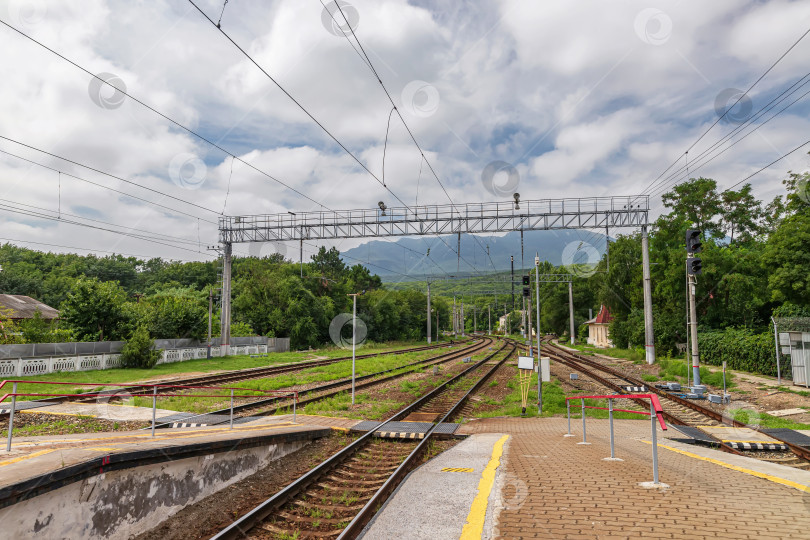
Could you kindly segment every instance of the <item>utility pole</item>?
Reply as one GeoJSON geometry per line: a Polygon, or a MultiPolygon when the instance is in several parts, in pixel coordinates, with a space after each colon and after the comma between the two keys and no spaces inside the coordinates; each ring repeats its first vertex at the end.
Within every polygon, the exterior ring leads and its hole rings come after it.
{"type": "Polygon", "coordinates": [[[356,304],[357,296],[364,294],[366,292],[364,291],[357,293],[351,293],[347,295],[353,297],[353,307],[352,330],[352,381],[351,390],[352,406],[355,406],[355,388],[356,368],[355,370],[356,362],[356,304]]]}
{"type": "Polygon", "coordinates": [[[463,338],[465,335],[466,328],[465,327],[464,304],[463,300],[463,296],[462,295],[462,300],[460,306],[460,316],[461,334],[463,338]]]}
{"type": "Polygon", "coordinates": [[[229,349],[231,322],[231,283],[232,261],[232,244],[228,242],[223,244],[223,271],[222,292],[221,337],[220,341],[222,356],[229,356],[229,349]]]}
{"type": "Polygon", "coordinates": [[[573,296],[572,281],[568,281],[569,297],[569,307],[570,329],[570,344],[574,345],[575,341],[575,330],[574,313],[573,296]]]}
{"type": "Polygon", "coordinates": [[[489,305],[488,308],[488,334],[490,335],[492,334],[491,325],[491,305],[489,305]]]}
{"type": "Polygon", "coordinates": [[[645,344],[646,360],[649,365],[655,363],[655,352],[653,322],[652,303],[651,280],[648,229],[647,225],[641,226],[642,244],[643,288],[643,299],[645,330],[645,344]]]}
{"type": "Polygon", "coordinates": [[[687,265],[686,269],[687,273],[690,311],[692,362],[693,381],[695,386],[699,386],[701,383],[699,369],[699,354],[697,324],[696,295],[697,275],[702,272],[702,260],[694,256],[702,251],[702,245],[700,238],[702,232],[697,229],[688,229],[686,233],[687,265]]]}
{"type": "Polygon", "coordinates": [[[458,328],[458,320],[456,306],[456,299],[454,294],[453,305],[453,318],[452,322],[453,328],[453,333],[454,337],[456,337],[458,328]]]}
{"type": "MultiPolygon", "coordinates": [[[[430,345],[431,343],[431,304],[430,287],[430,283],[428,280],[427,285],[427,344],[430,345]]],[[[438,325],[437,327],[437,333],[438,331],[438,325]]]]}
{"type": "Polygon", "coordinates": [[[536,291],[535,289],[536,321],[537,332],[536,339],[537,347],[538,377],[537,381],[538,387],[538,415],[542,415],[542,378],[540,332],[539,321],[540,321],[539,284],[539,253],[536,253],[535,262],[535,279],[536,291]]]}
{"type": "Polygon", "coordinates": [[[514,256],[510,256],[511,264],[511,270],[512,292],[512,310],[514,311],[515,310],[515,306],[514,277],[514,256]]]}
{"type": "Polygon", "coordinates": [[[474,303],[473,307],[474,325],[474,333],[477,332],[477,307],[474,303]]]}
{"type": "Polygon", "coordinates": [[[207,346],[207,359],[211,359],[211,350],[212,328],[212,322],[213,300],[213,288],[209,288],[209,296],[208,319],[207,346]]]}

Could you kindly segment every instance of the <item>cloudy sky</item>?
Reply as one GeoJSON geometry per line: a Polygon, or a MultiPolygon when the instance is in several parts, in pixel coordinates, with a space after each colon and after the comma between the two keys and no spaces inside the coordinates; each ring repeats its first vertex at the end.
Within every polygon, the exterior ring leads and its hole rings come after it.
{"type": "MultiPolygon", "coordinates": [[[[523,199],[643,194],[660,195],[661,189],[686,178],[684,153],[689,147],[689,175],[709,176],[727,188],[807,140],[810,37],[799,42],[737,105],[693,147],[694,142],[810,27],[810,3],[798,1],[516,1],[449,2],[389,0],[353,0],[340,4],[372,65],[425,154],[424,162],[402,121],[390,102],[359,48],[330,17],[335,5],[325,0],[242,0],[194,1],[227,35],[222,33],[188,1],[4,0],[0,2],[0,70],[0,240],[45,250],[110,252],[191,260],[210,259],[218,215],[375,207],[378,200],[397,207],[394,195],[407,204],[488,201],[510,198],[506,168],[486,182],[481,173],[496,160],[515,167],[523,199]],[[751,124],[742,123],[795,83],[784,100],[751,124]],[[94,73],[130,94],[126,97],[87,74],[94,73]],[[331,133],[369,170],[365,170],[324,131],[331,133]],[[380,183],[386,130],[385,181],[390,193],[380,183]],[[675,159],[679,163],[652,185],[675,159]]],[[[810,169],[809,146],[750,179],[759,197],[769,199],[780,193],[785,171],[810,169]]]]}

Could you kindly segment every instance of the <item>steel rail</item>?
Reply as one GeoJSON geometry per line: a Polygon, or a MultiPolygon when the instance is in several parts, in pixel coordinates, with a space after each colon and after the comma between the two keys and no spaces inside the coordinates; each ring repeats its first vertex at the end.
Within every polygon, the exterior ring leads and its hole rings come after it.
{"type": "MultiPolygon", "coordinates": [[[[374,437],[374,433],[386,423],[404,418],[427,401],[444,391],[453,383],[480,366],[493,357],[503,351],[505,344],[502,347],[467,369],[442,384],[427,394],[394,414],[388,419],[309,471],[240,518],[214,536],[210,540],[228,540],[247,536],[248,531],[264,520],[274,512],[281,508],[307,489],[323,476],[342,464],[362,449],[374,437]]],[[[419,444],[417,449],[423,446],[435,430],[435,425],[419,444]]],[[[392,475],[396,475],[402,468],[401,464],[392,475]]],[[[410,460],[416,449],[405,460],[410,460]]],[[[390,479],[380,489],[385,488],[390,479]]]]}
{"type": "MultiPolygon", "coordinates": [[[[726,424],[730,422],[735,427],[748,428],[758,432],[757,428],[732,418],[728,418],[713,410],[683,398],[671,395],[651,386],[649,390],[669,400],[700,413],[718,422],[726,424]]],[[[574,362],[580,362],[603,371],[637,385],[648,386],[644,382],[612,369],[597,362],[563,349],[558,346],[549,344],[549,346],[558,351],[574,358],[574,362]]],[[[810,461],[810,449],[799,446],[767,432],[767,436],[786,445],[792,453],[803,459],[810,461]]],[[[704,432],[707,435],[719,441],[723,450],[740,455],[744,455],[744,453],[730,447],[718,439],[704,432]]],[[[688,425],[678,418],[679,422],[670,422],[677,425],[688,425]]]]}
{"type": "MultiPolygon", "coordinates": [[[[287,363],[273,366],[266,366],[241,370],[234,370],[223,373],[193,377],[171,379],[163,381],[167,383],[184,384],[226,383],[233,381],[246,380],[326,365],[351,359],[351,355],[335,358],[287,363]]],[[[103,397],[107,396],[111,399],[118,397],[123,393],[129,396],[142,395],[151,395],[151,385],[144,383],[125,386],[112,390],[104,390],[97,392],[88,392],[80,393],[74,401],[80,402],[93,401],[96,396],[103,397]],[[81,398],[83,393],[87,399],[81,398]]],[[[369,358],[378,356],[397,355],[444,347],[448,345],[446,342],[440,344],[366,354],[356,356],[356,358],[369,358]]],[[[69,398],[50,399],[46,398],[39,400],[29,400],[33,403],[43,402],[54,403],[61,403],[69,398]]],[[[0,417],[9,412],[3,409],[0,413],[0,417]]],[[[99,384],[98,387],[111,386],[111,384],[99,384]]],[[[468,340],[459,340],[458,343],[463,343],[468,340]]],[[[160,389],[157,394],[162,394],[160,389]]],[[[21,385],[26,381],[20,381],[21,385]]]]}
{"type": "MultiPolygon", "coordinates": [[[[400,483],[410,472],[426,450],[429,441],[440,424],[450,421],[463,407],[471,395],[478,390],[483,383],[509,358],[516,352],[516,346],[512,343],[512,349],[498,362],[494,365],[450,408],[448,412],[425,433],[425,437],[371,498],[358,513],[339,536],[337,540],[353,539],[359,536],[361,532],[400,483]]],[[[479,365],[506,348],[502,347],[498,351],[483,361],[479,365]]],[[[467,370],[463,375],[472,370],[467,370]]]]}
{"type": "MultiPolygon", "coordinates": [[[[475,341],[470,345],[462,349],[420,360],[401,366],[357,377],[355,381],[362,381],[354,386],[357,388],[362,388],[401,376],[430,363],[441,363],[453,360],[461,356],[477,352],[491,343],[483,340],[475,341]],[[407,370],[402,373],[398,373],[382,379],[377,379],[367,382],[362,382],[389,373],[403,369],[407,370]]],[[[329,394],[317,396],[298,401],[298,405],[302,405],[336,395],[346,389],[340,388],[351,383],[346,380],[342,379],[337,381],[320,385],[298,392],[299,396],[326,391],[337,388],[341,389],[329,394]]],[[[234,407],[234,412],[240,412],[277,403],[283,400],[283,398],[267,398],[255,402],[247,403],[234,407]]],[[[199,414],[183,419],[183,423],[194,423],[194,419],[210,415],[221,415],[226,414],[231,410],[228,408],[199,414]]],[[[265,416],[274,414],[281,407],[277,407],[268,411],[261,412],[258,416],[265,416]]],[[[167,422],[155,426],[159,428],[168,428],[175,422],[167,422]]]]}

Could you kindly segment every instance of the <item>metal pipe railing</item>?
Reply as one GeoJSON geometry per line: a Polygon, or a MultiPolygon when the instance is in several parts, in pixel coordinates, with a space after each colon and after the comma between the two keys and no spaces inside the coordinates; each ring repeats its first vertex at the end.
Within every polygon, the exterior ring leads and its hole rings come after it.
{"type": "MultiPolygon", "coordinates": [[[[0,396],[0,404],[10,396],[12,400],[9,415],[9,422],[6,451],[10,453],[13,436],[13,425],[17,402],[17,397],[75,397],[104,399],[108,400],[126,395],[107,392],[87,393],[41,393],[17,392],[18,384],[36,384],[103,387],[122,387],[131,388],[131,385],[121,384],[76,383],[70,382],[44,381],[11,380],[5,380],[0,383],[0,390],[8,383],[13,383],[12,392],[0,396]]],[[[191,394],[195,397],[226,398],[230,397],[230,429],[233,429],[234,397],[236,391],[276,395],[283,397],[288,396],[293,397],[293,423],[297,421],[296,410],[296,405],[299,399],[299,391],[265,390],[251,388],[160,384],[141,384],[142,388],[152,388],[152,411],[151,436],[155,437],[157,394],[158,388],[165,388],[213,390],[230,390],[230,394],[201,394],[163,393],[160,397],[187,397],[191,394]]]]}
{"type": "Polygon", "coordinates": [[[586,418],[585,409],[607,410],[609,414],[610,448],[611,456],[603,459],[614,461],[623,461],[615,456],[615,441],[613,412],[624,412],[634,414],[649,415],[651,419],[652,454],[653,464],[653,485],[660,486],[659,477],[657,442],[657,431],[656,420],[664,431],[668,429],[663,418],[663,410],[656,394],[631,394],[627,395],[615,394],[612,395],[599,395],[566,397],[568,424],[568,432],[565,436],[571,436],[571,423],[570,400],[577,399],[581,401],[581,408],[583,431],[583,441],[576,444],[583,445],[589,445],[586,438],[586,418]],[[613,408],[613,399],[650,399],[650,412],[613,408]],[[608,407],[591,406],[585,405],[585,399],[607,399],[608,407]]]}

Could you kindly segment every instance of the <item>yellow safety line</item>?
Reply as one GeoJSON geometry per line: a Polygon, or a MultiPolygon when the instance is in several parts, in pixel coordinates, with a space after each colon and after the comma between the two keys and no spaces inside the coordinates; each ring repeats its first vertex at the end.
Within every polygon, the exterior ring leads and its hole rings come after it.
{"type": "Polygon", "coordinates": [[[504,435],[494,445],[491,458],[483,472],[478,485],[478,491],[473,501],[465,524],[461,533],[460,540],[480,539],[482,537],[489,495],[493,487],[495,476],[495,472],[500,464],[500,459],[503,453],[503,446],[510,435],[504,435]]]}
{"type": "MultiPolygon", "coordinates": [[[[667,449],[683,455],[705,461],[733,470],[771,481],[772,482],[794,488],[800,491],[806,492],[810,492],[810,486],[757,471],[734,465],[715,459],[706,457],[665,445],[658,444],[658,447],[667,449]]],[[[652,444],[651,441],[641,440],[647,444],[652,444]]]]}
{"type": "Polygon", "coordinates": [[[349,431],[349,428],[333,426],[331,426],[332,431],[333,430],[347,432],[349,431]]]}
{"type": "Polygon", "coordinates": [[[22,456],[1,462],[0,461],[0,466],[3,466],[15,463],[49,453],[54,452],[54,448],[49,450],[44,450],[40,451],[24,456],[22,456]]]}
{"type": "Polygon", "coordinates": [[[98,451],[107,452],[120,450],[120,448],[112,447],[93,447],[89,448],[83,448],[83,450],[98,451]]]}

